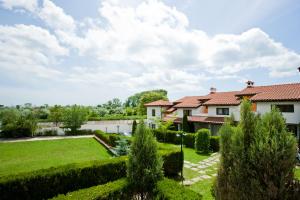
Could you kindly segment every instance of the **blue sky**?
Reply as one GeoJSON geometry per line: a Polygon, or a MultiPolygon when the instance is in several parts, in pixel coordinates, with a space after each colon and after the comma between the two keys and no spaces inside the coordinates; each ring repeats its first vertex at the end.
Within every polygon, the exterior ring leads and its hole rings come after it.
{"type": "Polygon", "coordinates": [[[171,101],[186,95],[205,95],[213,85],[219,91],[243,89],[246,80],[253,80],[257,86],[280,83],[299,82],[299,74],[296,68],[300,66],[300,0],[255,0],[251,1],[243,0],[143,0],[91,0],[87,1],[39,0],[0,0],[0,104],[11,105],[31,102],[37,105],[44,104],[75,104],[95,105],[116,97],[123,99],[138,91],[161,88],[168,90],[171,101]]]}

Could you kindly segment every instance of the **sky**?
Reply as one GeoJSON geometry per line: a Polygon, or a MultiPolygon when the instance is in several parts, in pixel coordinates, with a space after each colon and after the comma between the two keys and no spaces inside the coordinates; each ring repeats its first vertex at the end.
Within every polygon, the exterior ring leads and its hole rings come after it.
{"type": "Polygon", "coordinates": [[[123,100],[137,92],[155,89],[167,89],[170,101],[189,95],[206,95],[211,87],[215,87],[219,91],[240,90],[244,88],[246,80],[252,80],[257,85],[266,85],[284,83],[299,82],[300,74],[297,69],[300,65],[300,0],[182,0],[79,0],[75,1],[61,0],[0,0],[0,104],[13,105],[30,102],[36,105],[72,104],[97,105],[116,97],[123,100]]]}

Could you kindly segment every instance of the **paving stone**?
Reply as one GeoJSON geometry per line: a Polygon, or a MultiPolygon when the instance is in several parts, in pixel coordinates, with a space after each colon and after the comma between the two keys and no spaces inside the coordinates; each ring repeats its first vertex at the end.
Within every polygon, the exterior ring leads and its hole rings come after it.
{"type": "Polygon", "coordinates": [[[189,165],[184,165],[185,168],[191,168],[191,166],[189,165]]]}
{"type": "Polygon", "coordinates": [[[203,176],[199,176],[204,179],[208,179],[212,177],[208,175],[201,175],[203,176]]]}
{"type": "Polygon", "coordinates": [[[193,182],[189,180],[185,180],[184,182],[183,180],[183,185],[192,185],[193,183],[193,182]]]}
{"type": "Polygon", "coordinates": [[[198,170],[198,169],[194,167],[193,167],[189,169],[196,171],[198,170]]]}
{"type": "Polygon", "coordinates": [[[200,177],[196,177],[192,179],[194,181],[192,182],[197,182],[203,179],[200,177]]]}
{"type": "Polygon", "coordinates": [[[217,176],[216,172],[215,174],[210,175],[214,177],[217,176]]]}
{"type": "Polygon", "coordinates": [[[202,170],[199,170],[198,173],[202,174],[206,174],[206,172],[202,170]]]}

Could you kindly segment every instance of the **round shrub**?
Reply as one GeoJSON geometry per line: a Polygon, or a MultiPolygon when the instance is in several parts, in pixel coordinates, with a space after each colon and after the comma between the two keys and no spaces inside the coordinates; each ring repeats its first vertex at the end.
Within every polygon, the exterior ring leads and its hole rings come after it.
{"type": "Polygon", "coordinates": [[[210,148],[210,137],[211,135],[209,130],[207,129],[201,129],[197,131],[195,141],[195,148],[197,152],[202,152],[206,153],[209,152],[210,148]]]}
{"type": "Polygon", "coordinates": [[[219,143],[220,137],[221,136],[211,136],[210,141],[210,150],[213,152],[218,152],[220,147],[219,143]]]}

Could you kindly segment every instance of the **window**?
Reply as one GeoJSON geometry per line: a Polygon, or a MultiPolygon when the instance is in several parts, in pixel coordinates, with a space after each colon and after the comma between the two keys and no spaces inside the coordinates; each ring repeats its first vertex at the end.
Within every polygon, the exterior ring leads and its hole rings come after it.
{"type": "Polygon", "coordinates": [[[184,115],[188,116],[191,116],[192,111],[190,110],[183,110],[183,115],[186,116],[184,115]]]}
{"type": "Polygon", "coordinates": [[[288,104],[284,105],[273,105],[271,106],[276,106],[280,111],[281,112],[286,112],[293,113],[294,111],[294,105],[293,104],[287,105],[288,104]]]}
{"type": "Polygon", "coordinates": [[[155,116],[155,109],[152,109],[152,116],[155,116]]]}
{"type": "Polygon", "coordinates": [[[155,124],[151,124],[151,128],[154,129],[156,128],[156,125],[155,124]]]}
{"type": "Polygon", "coordinates": [[[216,114],[219,115],[229,115],[229,108],[216,108],[216,114]]]}
{"type": "Polygon", "coordinates": [[[205,106],[203,110],[203,113],[208,113],[208,106],[205,106]]]}

